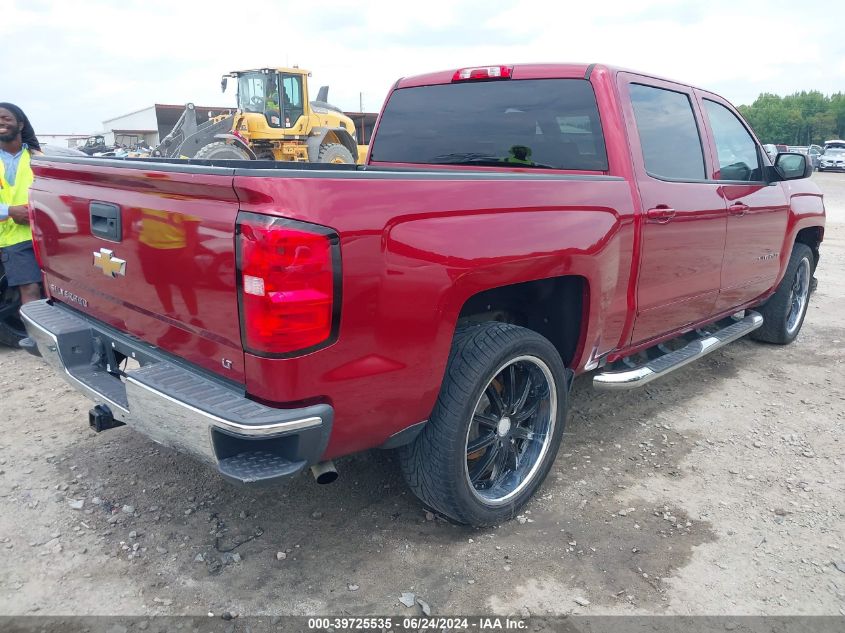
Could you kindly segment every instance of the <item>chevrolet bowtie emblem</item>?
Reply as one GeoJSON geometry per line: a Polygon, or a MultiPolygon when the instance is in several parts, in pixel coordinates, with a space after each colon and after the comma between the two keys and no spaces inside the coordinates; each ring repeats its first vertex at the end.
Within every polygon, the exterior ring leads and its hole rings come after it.
{"type": "Polygon", "coordinates": [[[98,252],[93,252],[94,259],[93,263],[94,267],[101,269],[104,275],[114,278],[118,276],[125,276],[126,261],[119,258],[113,257],[113,251],[103,248],[98,252]]]}

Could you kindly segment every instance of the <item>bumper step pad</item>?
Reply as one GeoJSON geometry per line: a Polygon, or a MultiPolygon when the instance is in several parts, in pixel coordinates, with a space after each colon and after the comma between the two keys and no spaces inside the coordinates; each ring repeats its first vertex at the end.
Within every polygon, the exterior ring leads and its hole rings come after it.
{"type": "Polygon", "coordinates": [[[250,484],[275,481],[292,476],[305,469],[306,461],[290,461],[278,455],[264,451],[253,451],[240,454],[220,460],[218,464],[218,470],[223,476],[233,482],[250,484]]]}

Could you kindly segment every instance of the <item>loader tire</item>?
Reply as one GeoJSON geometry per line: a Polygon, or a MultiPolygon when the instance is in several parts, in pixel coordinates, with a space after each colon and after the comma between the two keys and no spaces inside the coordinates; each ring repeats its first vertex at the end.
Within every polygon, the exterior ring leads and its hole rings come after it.
{"type": "Polygon", "coordinates": [[[355,164],[355,159],[349,150],[343,145],[335,143],[330,143],[325,145],[321,146],[319,153],[317,162],[322,163],[347,164],[355,164]]]}
{"type": "Polygon", "coordinates": [[[242,149],[234,145],[222,141],[208,144],[199,149],[194,157],[195,159],[216,160],[250,160],[250,156],[242,149]]]}

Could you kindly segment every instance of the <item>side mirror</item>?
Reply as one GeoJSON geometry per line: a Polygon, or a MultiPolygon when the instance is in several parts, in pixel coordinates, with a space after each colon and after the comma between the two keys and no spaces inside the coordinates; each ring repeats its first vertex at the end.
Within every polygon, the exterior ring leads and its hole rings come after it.
{"type": "Polygon", "coordinates": [[[812,164],[806,155],[798,153],[778,153],[775,162],[775,167],[784,180],[790,180],[806,178],[810,177],[813,172],[812,164]]]}
{"type": "Polygon", "coordinates": [[[221,92],[225,92],[227,87],[228,79],[225,75],[221,79],[221,92]]]}

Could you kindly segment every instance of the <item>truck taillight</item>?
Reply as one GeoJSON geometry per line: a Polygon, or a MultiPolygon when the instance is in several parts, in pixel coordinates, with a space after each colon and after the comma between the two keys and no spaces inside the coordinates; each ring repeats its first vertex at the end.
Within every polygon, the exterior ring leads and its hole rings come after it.
{"type": "Polygon", "coordinates": [[[501,79],[511,79],[512,67],[504,66],[489,66],[487,67],[477,67],[460,69],[455,72],[452,79],[453,82],[462,81],[478,80],[501,79]]]}
{"type": "Polygon", "coordinates": [[[326,227],[264,215],[243,212],[238,215],[237,235],[240,314],[243,343],[246,351],[263,355],[287,355],[297,352],[304,352],[333,342],[336,335],[339,314],[340,278],[339,240],[336,234],[326,227]]]}

